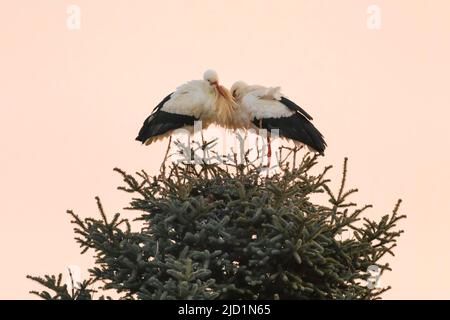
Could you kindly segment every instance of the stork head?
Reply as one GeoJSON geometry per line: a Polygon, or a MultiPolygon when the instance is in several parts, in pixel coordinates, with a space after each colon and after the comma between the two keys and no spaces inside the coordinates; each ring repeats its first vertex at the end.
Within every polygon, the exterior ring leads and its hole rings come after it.
{"type": "Polygon", "coordinates": [[[203,76],[204,80],[209,82],[212,85],[218,85],[218,75],[216,71],[211,69],[205,71],[203,76]]]}
{"type": "Polygon", "coordinates": [[[242,81],[237,81],[232,85],[231,90],[230,90],[234,99],[239,100],[241,99],[244,94],[244,89],[249,86],[244,82],[242,81]]]}

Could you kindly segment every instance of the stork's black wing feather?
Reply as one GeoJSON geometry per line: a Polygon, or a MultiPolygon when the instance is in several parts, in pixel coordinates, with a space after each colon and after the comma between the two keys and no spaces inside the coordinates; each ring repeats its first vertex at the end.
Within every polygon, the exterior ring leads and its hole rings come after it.
{"type": "Polygon", "coordinates": [[[302,115],[297,113],[295,113],[289,117],[273,118],[266,118],[259,120],[255,119],[253,122],[257,127],[261,127],[268,130],[278,129],[280,137],[288,138],[294,140],[304,143],[321,154],[323,154],[327,145],[322,135],[309,120],[302,115]]]}
{"type": "Polygon", "coordinates": [[[290,110],[301,113],[303,115],[304,115],[307,119],[312,120],[314,119],[302,108],[292,101],[285,97],[281,97],[280,102],[290,109],[290,110]]]}
{"type": "Polygon", "coordinates": [[[166,97],[154,108],[152,113],[144,122],[140,130],[136,140],[144,143],[150,138],[168,133],[169,132],[181,128],[185,126],[193,126],[195,121],[199,120],[192,116],[184,115],[162,111],[161,109],[165,103],[171,98],[171,94],[166,97]]]}
{"type": "Polygon", "coordinates": [[[152,112],[153,114],[156,111],[160,110],[164,105],[171,97],[173,93],[173,92],[168,95],[154,108],[152,112]]]}

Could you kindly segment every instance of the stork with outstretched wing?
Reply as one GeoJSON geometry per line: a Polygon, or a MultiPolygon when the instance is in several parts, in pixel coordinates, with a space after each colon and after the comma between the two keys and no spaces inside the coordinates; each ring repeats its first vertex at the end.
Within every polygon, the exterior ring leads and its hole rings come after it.
{"type": "Polygon", "coordinates": [[[136,139],[144,144],[148,145],[159,139],[171,135],[174,130],[182,128],[192,131],[195,121],[201,120],[203,130],[213,123],[228,129],[236,129],[240,128],[247,129],[253,128],[267,130],[268,151],[269,165],[271,156],[270,131],[278,128],[280,137],[293,140],[296,145],[306,145],[310,150],[323,155],[327,145],[322,135],[312,123],[312,117],[302,108],[282,94],[279,87],[265,87],[257,85],[248,85],[242,81],[235,82],[231,89],[231,93],[224,87],[219,85],[217,72],[208,69],[204,74],[203,80],[192,80],[178,87],[175,92],[168,95],[154,108],[152,113],[144,122],[136,139]]]}
{"type": "Polygon", "coordinates": [[[176,91],[168,95],[154,108],[152,113],[144,122],[136,139],[144,144],[148,145],[159,139],[169,136],[174,130],[182,128],[192,131],[195,121],[201,120],[203,129],[207,128],[211,123],[216,123],[222,126],[227,127],[232,126],[234,119],[234,115],[236,104],[229,91],[218,83],[218,74],[212,70],[208,70],[204,73],[203,80],[193,80],[186,83],[177,88],[176,91]]]}
{"type": "Polygon", "coordinates": [[[278,128],[280,137],[293,140],[296,145],[306,145],[310,150],[323,155],[326,147],[326,143],[322,135],[311,122],[312,118],[305,110],[289,99],[280,92],[280,87],[265,87],[257,85],[249,85],[242,81],[235,82],[230,90],[238,105],[236,116],[244,122],[241,126],[253,127],[257,129],[265,129],[269,132],[267,136],[268,142],[268,155],[269,159],[271,155],[270,140],[270,131],[278,128]]]}

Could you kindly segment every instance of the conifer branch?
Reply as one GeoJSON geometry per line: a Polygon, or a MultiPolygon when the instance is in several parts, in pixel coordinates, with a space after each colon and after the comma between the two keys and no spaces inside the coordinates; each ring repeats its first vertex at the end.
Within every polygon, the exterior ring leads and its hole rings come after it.
{"type": "MultiPolygon", "coordinates": [[[[68,292],[67,285],[62,284],[62,276],[28,277],[47,289],[31,292],[43,299],[93,299],[95,292],[105,293],[111,290],[122,299],[377,299],[391,287],[370,287],[365,284],[371,279],[370,268],[378,268],[381,276],[390,269],[388,257],[393,256],[399,238],[403,232],[396,226],[407,216],[399,214],[400,199],[392,212],[378,219],[371,218],[371,205],[358,206],[350,200],[357,188],[347,189],[348,159],[344,160],[341,183],[336,193],[331,190],[327,176],[332,166],[327,166],[317,174],[311,173],[318,162],[318,157],[307,153],[300,158],[300,149],[280,147],[278,156],[281,161],[279,172],[265,177],[261,172],[261,166],[246,153],[242,159],[236,153],[223,164],[212,164],[204,161],[172,163],[164,168],[164,175],[150,176],[143,170],[131,175],[118,168],[113,169],[122,177],[124,184],[119,189],[132,195],[126,219],[119,213],[110,216],[105,212],[100,199],[96,196],[99,218],[81,218],[72,211],[67,211],[74,226],[75,238],[83,253],[88,252],[94,253],[95,265],[89,270],[90,278],[68,292]],[[315,195],[328,198],[328,203],[318,202],[315,195]]],[[[192,153],[199,152],[204,156],[214,155],[214,141],[192,144],[192,153]]],[[[191,147],[174,143],[185,151],[191,147]]],[[[102,294],[99,299],[110,299],[102,294]]]]}

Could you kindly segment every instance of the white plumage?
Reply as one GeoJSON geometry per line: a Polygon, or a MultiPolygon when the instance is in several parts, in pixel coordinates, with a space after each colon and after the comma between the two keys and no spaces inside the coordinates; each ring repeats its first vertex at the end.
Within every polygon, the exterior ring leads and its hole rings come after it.
{"type": "Polygon", "coordinates": [[[265,87],[258,85],[247,85],[244,81],[239,81],[232,85],[231,91],[233,96],[236,100],[240,108],[240,112],[247,114],[249,119],[279,118],[291,116],[294,112],[281,103],[280,100],[282,96],[280,87],[265,87]]]}
{"type": "Polygon", "coordinates": [[[169,135],[176,129],[184,128],[191,131],[195,121],[201,120],[203,128],[207,127],[213,122],[225,127],[230,126],[233,122],[233,114],[236,105],[229,91],[218,83],[218,74],[213,70],[208,70],[204,73],[203,80],[192,80],[180,86],[172,93],[165,98],[154,108],[152,113],[144,122],[136,139],[142,143],[149,144],[159,139],[169,135]]]}
{"type": "Polygon", "coordinates": [[[272,92],[273,88],[269,88],[265,89],[260,89],[250,92],[243,97],[241,101],[241,104],[245,109],[248,114],[256,119],[273,118],[287,117],[291,116],[294,112],[281,103],[279,101],[274,95],[277,91],[273,91],[272,92]]]}
{"type": "Polygon", "coordinates": [[[169,100],[162,106],[161,110],[167,112],[184,115],[193,116],[199,119],[210,119],[214,114],[215,91],[213,86],[208,81],[202,80],[192,80],[178,87],[169,100]]]}
{"type": "Polygon", "coordinates": [[[258,85],[249,85],[242,81],[237,81],[231,88],[231,92],[238,105],[238,109],[236,113],[236,118],[243,122],[241,127],[254,127],[269,130],[278,129],[281,137],[287,138],[292,140],[297,144],[305,144],[311,149],[320,153],[325,150],[326,144],[321,133],[317,130],[311,122],[312,118],[307,112],[283,95],[280,87],[266,87],[258,85]]]}

